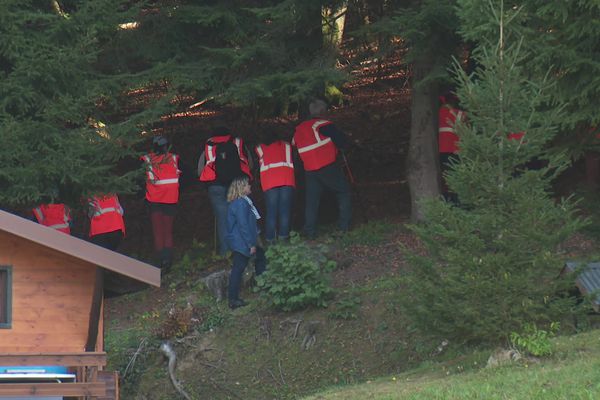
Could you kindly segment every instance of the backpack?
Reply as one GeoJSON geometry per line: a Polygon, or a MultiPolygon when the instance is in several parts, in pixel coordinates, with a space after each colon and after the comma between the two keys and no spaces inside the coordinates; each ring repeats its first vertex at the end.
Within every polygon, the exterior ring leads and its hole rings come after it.
{"type": "Polygon", "coordinates": [[[230,140],[216,144],[215,152],[216,156],[215,161],[215,166],[216,180],[222,183],[228,184],[235,178],[243,175],[241,167],[241,161],[237,147],[232,138],[230,140]]]}

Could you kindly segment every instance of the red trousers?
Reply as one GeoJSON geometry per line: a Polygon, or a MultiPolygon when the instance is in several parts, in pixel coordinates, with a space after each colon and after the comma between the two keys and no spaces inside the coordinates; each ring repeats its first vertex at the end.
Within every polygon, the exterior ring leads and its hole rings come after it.
{"type": "Polygon", "coordinates": [[[175,216],[173,215],[167,215],[158,211],[151,211],[151,218],[155,250],[159,251],[165,248],[173,248],[173,227],[175,216]]]}

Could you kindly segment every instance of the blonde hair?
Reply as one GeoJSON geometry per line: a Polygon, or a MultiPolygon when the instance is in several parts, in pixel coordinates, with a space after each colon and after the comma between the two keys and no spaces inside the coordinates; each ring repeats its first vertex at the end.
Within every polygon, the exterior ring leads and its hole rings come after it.
{"type": "Polygon", "coordinates": [[[245,195],[244,191],[244,187],[249,183],[249,177],[243,176],[234,179],[231,183],[228,190],[227,197],[227,202],[231,202],[245,195]]]}

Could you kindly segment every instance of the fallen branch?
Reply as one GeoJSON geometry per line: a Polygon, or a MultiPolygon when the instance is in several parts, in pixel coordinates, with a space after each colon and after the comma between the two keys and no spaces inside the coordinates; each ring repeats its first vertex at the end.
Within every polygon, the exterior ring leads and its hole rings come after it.
{"type": "Polygon", "coordinates": [[[281,360],[278,360],[278,364],[281,380],[283,385],[285,386],[286,384],[283,373],[282,369],[281,360]]]}
{"type": "Polygon", "coordinates": [[[181,384],[175,377],[176,354],[169,342],[163,342],[160,347],[161,352],[168,358],[168,370],[171,381],[176,390],[187,400],[192,400],[190,396],[186,393],[181,384]]]}
{"type": "Polygon", "coordinates": [[[129,371],[133,370],[133,368],[137,359],[137,358],[144,348],[147,342],[147,338],[143,338],[140,342],[140,343],[137,349],[129,361],[123,373],[122,379],[123,378],[124,380],[129,371]]]}

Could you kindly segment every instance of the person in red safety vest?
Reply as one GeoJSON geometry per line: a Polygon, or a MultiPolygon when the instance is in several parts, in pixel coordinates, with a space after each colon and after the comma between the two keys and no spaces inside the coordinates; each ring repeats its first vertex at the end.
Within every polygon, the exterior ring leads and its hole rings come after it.
{"type": "Polygon", "coordinates": [[[215,216],[218,239],[218,254],[225,257],[229,250],[226,238],[227,230],[227,192],[230,184],[235,178],[245,175],[252,179],[252,160],[241,138],[233,135],[228,127],[217,127],[214,131],[212,136],[206,142],[198,163],[198,175],[200,181],[206,183],[210,203],[215,216]]]}
{"type": "Polygon", "coordinates": [[[348,231],[350,226],[352,211],[350,186],[337,159],[339,149],[346,148],[347,142],[345,134],[336,127],[330,120],[323,118],[327,110],[327,104],[322,100],[315,100],[309,104],[310,119],[301,123],[296,127],[292,143],[296,147],[305,171],[305,217],[304,234],[310,238],[315,237],[320,199],[323,190],[327,189],[334,192],[338,202],[339,212],[338,227],[343,232],[348,231]]]}
{"type": "Polygon", "coordinates": [[[455,131],[455,124],[466,120],[465,113],[457,108],[458,99],[451,93],[439,97],[441,105],[438,114],[438,145],[442,186],[442,194],[446,200],[456,203],[458,200],[455,194],[450,192],[445,179],[445,175],[452,163],[458,160],[459,146],[459,138],[455,131]]]}
{"type": "Polygon", "coordinates": [[[276,131],[269,131],[264,134],[264,141],[257,145],[255,149],[258,159],[260,182],[265,198],[266,209],[265,230],[265,238],[268,243],[272,243],[277,239],[285,241],[289,238],[291,221],[291,210],[295,185],[295,174],[292,153],[292,147],[289,142],[279,139],[276,131]]]}
{"type": "Polygon", "coordinates": [[[115,251],[125,235],[124,212],[122,207],[116,194],[103,195],[93,196],[88,202],[88,215],[90,219],[90,225],[89,234],[91,242],[105,248],[115,251]]]}
{"type": "Polygon", "coordinates": [[[72,221],[70,209],[64,204],[60,203],[49,203],[47,204],[42,204],[32,210],[34,217],[39,224],[52,228],[56,230],[71,235],[71,229],[72,221]]]}
{"type": "Polygon", "coordinates": [[[149,206],[155,250],[158,256],[160,268],[166,271],[170,268],[173,260],[173,226],[179,198],[179,178],[181,174],[179,167],[179,155],[169,152],[169,141],[164,136],[158,136],[153,139],[151,152],[141,157],[146,166],[146,200],[149,206]]]}

